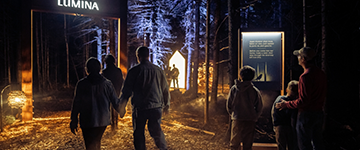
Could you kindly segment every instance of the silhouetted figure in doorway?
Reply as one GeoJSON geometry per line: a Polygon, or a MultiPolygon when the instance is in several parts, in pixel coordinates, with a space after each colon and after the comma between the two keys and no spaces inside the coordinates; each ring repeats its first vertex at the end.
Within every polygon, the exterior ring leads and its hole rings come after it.
{"type": "Polygon", "coordinates": [[[175,67],[175,64],[173,64],[173,69],[171,71],[171,77],[173,82],[174,88],[175,90],[177,88],[178,90],[179,86],[178,81],[179,72],[178,68],[175,67]]]}

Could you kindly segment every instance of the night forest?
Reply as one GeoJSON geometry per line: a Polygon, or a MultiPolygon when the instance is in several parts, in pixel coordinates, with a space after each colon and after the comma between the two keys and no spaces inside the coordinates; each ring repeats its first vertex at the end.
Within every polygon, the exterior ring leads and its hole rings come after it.
{"type": "MultiPolygon", "coordinates": [[[[224,105],[229,89],[237,78],[238,45],[238,32],[283,31],[285,43],[284,75],[285,85],[292,80],[298,80],[303,71],[292,51],[299,49],[305,45],[314,48],[317,52],[315,64],[326,72],[328,85],[327,98],[325,106],[326,117],[324,127],[324,132],[328,149],[355,149],[359,146],[360,120],[360,64],[360,1],[347,2],[335,0],[226,0],[128,0],[127,29],[127,65],[123,71],[124,76],[127,70],[137,64],[135,53],[137,47],[143,45],[148,46],[151,51],[150,61],[160,67],[166,72],[171,65],[168,60],[177,49],[186,59],[186,87],[179,93],[173,92],[171,97],[182,97],[172,99],[174,110],[182,103],[192,103],[199,106],[190,105],[194,111],[189,113],[203,117],[204,97],[210,96],[210,117],[227,125],[227,116],[220,120],[217,115],[225,112],[215,107],[224,105]],[[199,98],[203,101],[199,105],[199,98]]],[[[62,99],[52,105],[59,106],[45,111],[70,111],[74,88],[77,82],[86,75],[85,68],[85,62],[90,57],[98,58],[104,66],[103,59],[106,54],[118,55],[118,29],[119,23],[117,18],[75,14],[66,14],[38,11],[34,11],[32,20],[33,42],[33,54],[32,59],[34,114],[43,112],[41,107],[48,107],[51,101],[62,99]]],[[[1,0],[0,5],[0,89],[10,84],[21,83],[19,79],[21,75],[20,43],[21,39],[20,28],[24,26],[20,24],[20,0],[1,0]]],[[[269,111],[273,102],[281,91],[272,91],[264,97],[266,108],[262,116],[262,121],[258,125],[258,137],[254,142],[265,143],[275,143],[269,111]]],[[[196,126],[205,130],[217,130],[212,127],[203,127],[203,120],[196,126]]],[[[7,111],[8,114],[13,114],[15,119],[19,119],[17,112],[7,111]]]]}

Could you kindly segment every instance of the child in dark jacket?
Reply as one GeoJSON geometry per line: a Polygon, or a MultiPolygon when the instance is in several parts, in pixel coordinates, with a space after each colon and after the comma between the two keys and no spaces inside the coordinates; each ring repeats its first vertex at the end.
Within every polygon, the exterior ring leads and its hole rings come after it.
{"type": "Polygon", "coordinates": [[[232,123],[231,124],[231,133],[230,146],[232,150],[237,150],[240,146],[240,144],[242,141],[244,150],[251,150],[252,148],[254,134],[255,128],[255,123],[261,114],[262,108],[263,107],[262,100],[259,90],[255,87],[251,81],[253,80],[255,75],[255,69],[249,66],[245,66],[240,69],[240,75],[241,81],[235,79],[235,84],[231,87],[227,102],[227,108],[226,106],[228,112],[231,116],[232,123]]]}
{"type": "Polygon", "coordinates": [[[286,88],[287,95],[283,96],[278,96],[276,100],[274,102],[271,112],[272,120],[276,137],[276,141],[278,146],[278,150],[297,150],[298,148],[297,143],[296,132],[295,128],[297,115],[297,109],[284,109],[280,110],[276,108],[275,107],[276,103],[279,103],[282,99],[286,101],[289,101],[297,99],[298,95],[298,81],[293,80],[288,83],[287,90],[286,88]]]}

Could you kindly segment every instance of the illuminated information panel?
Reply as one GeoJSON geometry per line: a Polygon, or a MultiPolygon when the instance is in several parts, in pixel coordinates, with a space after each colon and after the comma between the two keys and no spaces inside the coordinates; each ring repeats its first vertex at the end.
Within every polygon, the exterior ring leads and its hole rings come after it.
{"type": "Polygon", "coordinates": [[[254,68],[256,72],[253,84],[261,90],[283,90],[283,60],[284,42],[283,38],[285,34],[282,32],[242,32],[242,47],[241,51],[242,61],[241,66],[248,65],[254,68]]]}

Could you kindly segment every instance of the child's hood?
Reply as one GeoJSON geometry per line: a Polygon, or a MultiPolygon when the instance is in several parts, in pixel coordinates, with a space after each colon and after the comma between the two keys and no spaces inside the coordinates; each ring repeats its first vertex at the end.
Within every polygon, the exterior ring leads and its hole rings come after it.
{"type": "Polygon", "coordinates": [[[235,84],[237,89],[241,92],[243,92],[247,90],[248,88],[253,87],[253,83],[250,81],[243,81],[235,80],[235,84]]]}

